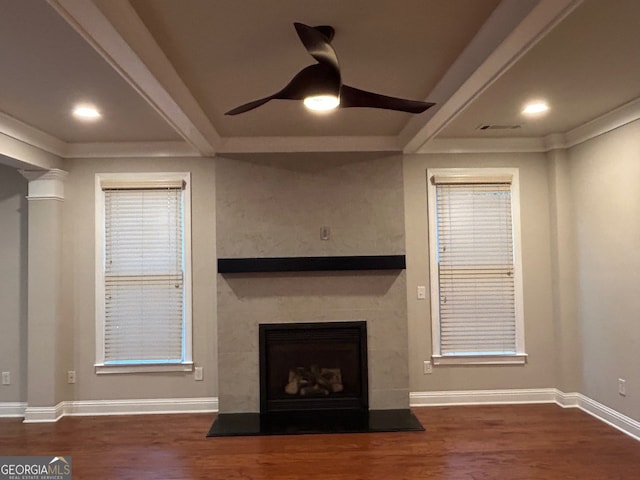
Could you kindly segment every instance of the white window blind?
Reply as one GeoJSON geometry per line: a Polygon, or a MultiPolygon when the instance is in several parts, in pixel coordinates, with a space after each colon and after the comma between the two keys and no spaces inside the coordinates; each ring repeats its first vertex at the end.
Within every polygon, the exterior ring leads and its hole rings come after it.
{"type": "Polygon", "coordinates": [[[513,186],[510,175],[487,174],[480,169],[470,169],[464,174],[439,171],[437,175],[430,175],[429,190],[430,214],[432,256],[432,276],[434,340],[434,355],[436,363],[445,359],[460,359],[476,357],[476,363],[513,363],[499,359],[514,356],[524,358],[521,303],[521,286],[516,236],[518,219],[514,217],[513,186]]]}
{"type": "Polygon", "coordinates": [[[181,363],[184,359],[184,292],[183,239],[184,222],[183,205],[183,189],[177,186],[142,188],[133,184],[121,189],[105,185],[104,193],[104,364],[181,363]]]}

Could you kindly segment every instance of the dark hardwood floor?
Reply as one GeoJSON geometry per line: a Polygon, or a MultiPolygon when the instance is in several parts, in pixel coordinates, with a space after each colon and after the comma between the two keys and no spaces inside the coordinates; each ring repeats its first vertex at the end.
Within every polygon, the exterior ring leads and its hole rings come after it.
{"type": "Polygon", "coordinates": [[[452,407],[417,408],[413,410],[427,430],[422,432],[280,436],[204,438],[215,416],[204,414],[91,417],[67,417],[54,424],[23,424],[20,419],[0,419],[0,455],[33,455],[72,456],[73,480],[210,479],[228,480],[281,479],[389,480],[406,479],[514,480],[519,479],[640,479],[640,443],[609,426],[576,409],[563,409],[554,405],[513,405],[508,406],[452,407]]]}

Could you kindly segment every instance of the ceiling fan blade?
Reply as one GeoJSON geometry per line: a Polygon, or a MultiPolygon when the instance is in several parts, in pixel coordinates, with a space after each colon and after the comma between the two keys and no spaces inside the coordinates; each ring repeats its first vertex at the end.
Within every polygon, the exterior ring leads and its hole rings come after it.
{"type": "Polygon", "coordinates": [[[275,95],[272,95],[261,99],[255,100],[237,107],[225,113],[225,115],[235,115],[243,113],[252,110],[261,106],[271,100],[275,98],[275,95]]]}
{"type": "Polygon", "coordinates": [[[330,65],[339,75],[339,67],[337,55],[330,43],[333,33],[333,28],[325,26],[317,27],[312,27],[295,21],[294,25],[297,33],[301,41],[310,55],[320,63],[330,65]]]}
{"type": "Polygon", "coordinates": [[[435,105],[434,103],[405,99],[383,95],[359,89],[346,85],[342,85],[340,93],[340,108],[359,107],[366,107],[393,110],[411,113],[421,113],[435,105]]]}
{"type": "Polygon", "coordinates": [[[320,26],[312,27],[295,21],[294,26],[301,41],[308,52],[318,63],[306,67],[296,74],[286,86],[274,94],[245,104],[228,111],[225,115],[235,115],[252,110],[274,99],[301,100],[310,97],[325,95],[340,96],[340,107],[344,108],[357,107],[364,107],[393,110],[411,113],[421,113],[434,105],[434,103],[405,99],[378,94],[342,84],[340,71],[337,56],[331,44],[335,29],[329,26],[320,26]]]}
{"type": "Polygon", "coordinates": [[[309,96],[324,94],[331,94],[338,96],[341,88],[341,84],[339,72],[333,69],[330,65],[323,63],[318,63],[306,67],[299,72],[278,94],[277,98],[301,100],[309,96]]]}

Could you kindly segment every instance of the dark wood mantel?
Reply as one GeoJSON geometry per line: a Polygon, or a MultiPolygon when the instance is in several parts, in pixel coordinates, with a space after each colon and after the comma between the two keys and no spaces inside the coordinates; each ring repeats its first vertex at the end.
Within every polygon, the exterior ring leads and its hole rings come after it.
{"type": "Polygon", "coordinates": [[[406,268],[405,255],[374,255],[370,256],[334,256],[312,257],[284,257],[250,258],[218,258],[218,273],[286,272],[305,271],[343,271],[366,270],[402,270],[406,268]]]}

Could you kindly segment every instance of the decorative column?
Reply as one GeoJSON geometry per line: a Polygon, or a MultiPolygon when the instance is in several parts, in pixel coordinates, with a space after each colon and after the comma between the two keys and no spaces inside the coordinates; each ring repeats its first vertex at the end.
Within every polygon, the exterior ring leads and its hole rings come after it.
{"type": "Polygon", "coordinates": [[[60,371],[57,345],[65,332],[61,331],[62,281],[62,213],[64,194],[64,182],[67,172],[57,169],[45,171],[20,171],[29,182],[28,194],[28,325],[27,408],[25,414],[25,422],[54,421],[62,414],[57,406],[62,400],[57,393],[61,382],[64,378],[64,372],[60,371]]]}

